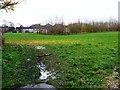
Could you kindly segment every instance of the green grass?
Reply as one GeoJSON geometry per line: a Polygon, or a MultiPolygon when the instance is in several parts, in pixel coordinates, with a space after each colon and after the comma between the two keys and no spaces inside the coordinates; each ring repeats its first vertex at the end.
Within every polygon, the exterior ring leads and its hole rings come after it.
{"type": "Polygon", "coordinates": [[[71,88],[75,87],[84,88],[104,88],[108,87],[107,84],[105,77],[110,76],[112,73],[113,68],[118,65],[118,32],[107,32],[105,33],[93,33],[87,34],[67,35],[42,35],[31,33],[14,33],[16,34],[9,33],[5,33],[4,35],[5,39],[5,43],[3,51],[3,87],[16,87],[28,84],[29,83],[36,83],[42,82],[35,79],[34,80],[32,76],[34,72],[38,78],[39,72],[39,70],[35,67],[34,67],[37,61],[36,55],[39,55],[47,53],[52,53],[52,56],[50,57],[45,58],[44,62],[47,67],[48,70],[52,70],[53,67],[60,76],[56,78],[58,79],[52,80],[51,77],[47,83],[50,84],[54,85],[56,87],[67,87],[71,88]],[[46,49],[44,50],[37,50],[33,47],[36,45],[41,45],[46,47],[46,49]],[[29,65],[25,67],[24,67],[23,63],[27,63],[29,65]],[[27,61],[28,58],[32,58],[31,62],[27,61]]]}
{"type": "Polygon", "coordinates": [[[75,35],[77,34],[73,35],[42,35],[34,33],[11,33],[13,34],[9,33],[5,33],[4,36],[5,36],[7,40],[33,40],[37,39],[35,40],[42,39],[46,39],[48,40],[53,39],[51,40],[55,39],[59,40],[60,39],[79,39],[77,38],[82,39],[86,39],[90,38],[88,39],[93,38],[100,38],[100,37],[105,39],[105,37],[110,38],[112,37],[110,36],[115,37],[117,37],[115,36],[119,33],[115,32],[105,32],[103,33],[95,33],[81,34],[82,35],[79,34],[75,35]],[[107,37],[106,35],[107,33],[107,37]]]}

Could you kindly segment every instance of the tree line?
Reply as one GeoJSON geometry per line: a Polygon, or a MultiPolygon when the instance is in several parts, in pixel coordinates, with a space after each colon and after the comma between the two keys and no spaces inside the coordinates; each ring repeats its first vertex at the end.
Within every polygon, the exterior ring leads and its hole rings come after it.
{"type": "Polygon", "coordinates": [[[47,34],[58,34],[62,35],[67,34],[73,34],[88,33],[103,32],[118,31],[119,31],[119,26],[117,21],[101,22],[103,21],[99,22],[96,22],[92,21],[94,22],[85,23],[81,22],[71,23],[67,25],[63,25],[65,24],[63,22],[58,24],[55,24],[51,27],[49,29],[47,34]]]}

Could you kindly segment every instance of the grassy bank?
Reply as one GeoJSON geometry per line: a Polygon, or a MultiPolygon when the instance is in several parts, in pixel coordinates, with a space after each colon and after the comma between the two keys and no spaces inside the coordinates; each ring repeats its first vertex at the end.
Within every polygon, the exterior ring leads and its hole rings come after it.
{"type": "Polygon", "coordinates": [[[88,34],[68,35],[42,35],[30,33],[16,33],[14,34],[10,33],[6,33],[4,34],[5,40],[5,44],[3,50],[3,87],[16,87],[28,84],[29,83],[37,83],[42,82],[37,79],[38,78],[40,74],[38,68],[34,66],[37,62],[38,58],[36,58],[36,55],[40,55],[48,53],[52,53],[52,56],[44,58],[44,61],[46,66],[48,70],[52,70],[54,68],[56,73],[60,76],[56,78],[58,79],[52,80],[51,77],[47,83],[54,85],[56,87],[68,87],[73,88],[71,87],[90,88],[103,88],[108,87],[106,77],[110,76],[112,73],[113,68],[118,65],[118,33],[116,32],[108,32],[106,33],[94,33],[88,34]],[[39,50],[35,49],[36,44],[37,45],[43,46],[47,49],[43,50],[39,50]],[[33,72],[37,76],[35,80],[33,76],[33,72]],[[31,60],[29,61],[26,59],[30,58],[31,60]]]}

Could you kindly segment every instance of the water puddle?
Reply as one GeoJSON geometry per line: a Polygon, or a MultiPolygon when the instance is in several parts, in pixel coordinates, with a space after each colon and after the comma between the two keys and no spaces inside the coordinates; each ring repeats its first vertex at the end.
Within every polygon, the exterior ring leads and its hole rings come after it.
{"type": "Polygon", "coordinates": [[[36,49],[47,49],[43,46],[35,46],[36,49]]]}
{"type": "Polygon", "coordinates": [[[40,70],[41,75],[40,75],[39,79],[42,80],[47,80],[49,76],[50,77],[53,79],[57,79],[56,78],[55,74],[57,73],[50,71],[46,70],[46,68],[43,62],[41,61],[40,60],[37,64],[37,66],[40,70]]]}
{"type": "MultiPolygon", "coordinates": [[[[47,80],[49,76],[50,77],[53,79],[57,79],[56,78],[55,74],[57,73],[50,71],[47,70],[45,65],[42,61],[42,58],[46,57],[44,56],[49,56],[53,54],[50,53],[48,54],[47,54],[36,56],[39,58],[39,62],[37,63],[37,67],[38,67],[40,71],[40,75],[39,80],[47,80]]],[[[47,49],[43,46],[35,46],[36,49],[47,49]]],[[[28,60],[29,62],[29,59],[28,60]]]]}

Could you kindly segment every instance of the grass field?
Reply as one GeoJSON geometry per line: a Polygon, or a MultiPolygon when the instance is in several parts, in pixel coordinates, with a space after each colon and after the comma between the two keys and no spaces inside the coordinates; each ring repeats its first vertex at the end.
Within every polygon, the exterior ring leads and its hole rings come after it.
{"type": "MultiPolygon", "coordinates": [[[[5,40],[5,44],[3,47],[3,88],[8,87],[18,87],[23,85],[27,85],[29,83],[40,83],[43,81],[38,80],[39,74],[39,69],[34,65],[38,62],[37,61],[36,55],[40,55],[48,53],[52,53],[52,56],[51,56],[44,58],[44,61],[46,66],[48,70],[52,70],[55,69],[55,72],[60,75],[55,79],[53,81],[50,77],[47,83],[52,85],[56,87],[83,88],[107,88],[111,86],[108,83],[108,77],[112,76],[112,72],[115,66],[116,68],[117,66],[117,72],[120,72],[118,68],[118,37],[118,32],[106,32],[104,33],[92,33],[88,34],[66,35],[43,35],[32,33],[6,33],[4,34],[5,40]],[[45,48],[46,49],[41,49],[39,50],[35,49],[35,46],[44,46],[45,48]],[[34,73],[36,75],[36,79],[32,78],[34,73]],[[30,58],[31,60],[29,61],[26,59],[30,58]]],[[[119,75],[113,78],[115,79],[119,79],[119,75]]]]}

